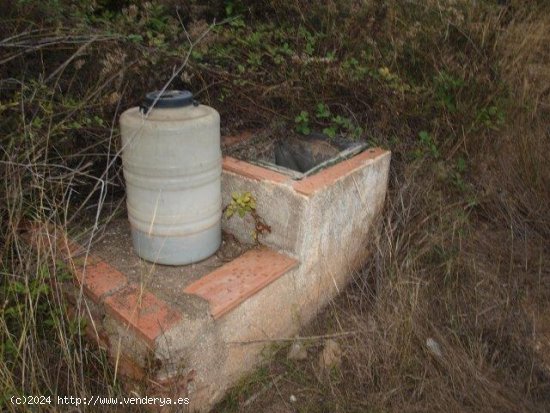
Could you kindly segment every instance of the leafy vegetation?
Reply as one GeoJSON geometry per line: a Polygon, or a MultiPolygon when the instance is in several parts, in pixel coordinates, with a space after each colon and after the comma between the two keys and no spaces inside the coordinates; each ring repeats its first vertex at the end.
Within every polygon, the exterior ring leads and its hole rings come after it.
{"type": "Polygon", "coordinates": [[[243,193],[233,192],[231,202],[226,206],[224,214],[226,218],[230,218],[236,213],[239,217],[243,218],[247,213],[250,213],[256,209],[256,201],[250,192],[245,192],[243,193]]]}
{"type": "MultiPolygon", "coordinates": [[[[26,247],[20,231],[23,220],[49,222],[68,229],[89,228],[81,237],[92,237],[115,215],[124,213],[117,123],[120,112],[140,103],[145,92],[166,86],[191,89],[199,100],[220,110],[223,134],[283,124],[299,133],[323,132],[331,137],[342,134],[393,150],[390,191],[379,237],[368,247],[374,254],[351,288],[307,329],[314,334],[343,329],[357,333],[341,342],[345,352],[343,367],[333,376],[321,378],[308,362],[288,365],[281,353],[269,359],[258,382],[284,377],[246,408],[235,391],[217,411],[263,411],[282,403],[280,395],[296,394],[298,411],[430,411],[541,412],[549,410],[549,374],[535,344],[543,341],[540,322],[547,313],[550,223],[550,173],[548,155],[550,9],[547,1],[392,1],[325,0],[320,2],[271,0],[263,2],[236,0],[189,1],[15,0],[3,3],[0,30],[0,170],[4,179],[0,191],[0,384],[2,409],[16,409],[6,401],[11,394],[120,394],[119,383],[104,354],[82,340],[83,320],[68,317],[60,290],[66,269],[59,265],[58,251],[53,247],[32,251],[26,247]],[[440,344],[444,357],[434,356],[424,344],[429,337],[440,344]]],[[[235,212],[254,209],[244,193],[237,195],[235,212]]]]}
{"type": "Polygon", "coordinates": [[[259,236],[263,234],[271,232],[271,227],[265,223],[265,222],[257,212],[256,209],[256,199],[250,192],[246,191],[241,193],[237,192],[233,192],[231,202],[224,208],[224,215],[227,220],[236,214],[241,218],[249,216],[253,219],[254,227],[251,232],[252,239],[257,243],[259,242],[259,236]]]}

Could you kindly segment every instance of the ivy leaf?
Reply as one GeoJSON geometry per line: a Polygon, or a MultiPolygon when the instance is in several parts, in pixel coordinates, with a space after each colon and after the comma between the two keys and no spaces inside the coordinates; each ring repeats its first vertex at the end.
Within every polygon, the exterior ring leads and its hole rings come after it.
{"type": "Polygon", "coordinates": [[[331,126],[323,129],[323,133],[327,135],[329,138],[333,138],[336,136],[337,130],[335,126],[331,126]]]}

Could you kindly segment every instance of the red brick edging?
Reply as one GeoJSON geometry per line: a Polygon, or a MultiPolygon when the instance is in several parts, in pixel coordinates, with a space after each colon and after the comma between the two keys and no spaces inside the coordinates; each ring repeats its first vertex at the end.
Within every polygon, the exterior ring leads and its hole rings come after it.
{"type": "Polygon", "coordinates": [[[167,303],[149,291],[132,282],[121,272],[97,256],[85,253],[84,248],[68,238],[64,232],[52,226],[41,224],[28,224],[25,228],[24,239],[38,252],[43,251],[54,256],[60,256],[73,275],[73,281],[76,288],[81,288],[85,299],[90,300],[89,305],[78,307],[75,297],[80,294],[73,289],[62,288],[71,306],[67,309],[69,318],[83,317],[88,321],[84,332],[91,341],[107,351],[115,366],[117,374],[133,381],[141,382],[145,380],[148,387],[152,386],[158,391],[165,392],[167,388],[182,381],[182,377],[178,376],[157,380],[151,377],[148,367],[137,361],[109,337],[103,326],[103,319],[107,313],[135,334],[137,339],[143,341],[150,354],[154,354],[157,339],[183,319],[182,315],[167,303]]]}
{"type": "Polygon", "coordinates": [[[348,159],[326,168],[313,175],[304,178],[300,180],[294,180],[290,177],[281,173],[256,165],[227,156],[223,158],[223,170],[258,181],[267,181],[277,183],[289,183],[296,192],[309,197],[318,191],[333,184],[338,180],[348,175],[368,162],[389,152],[380,148],[370,148],[348,159]]]}

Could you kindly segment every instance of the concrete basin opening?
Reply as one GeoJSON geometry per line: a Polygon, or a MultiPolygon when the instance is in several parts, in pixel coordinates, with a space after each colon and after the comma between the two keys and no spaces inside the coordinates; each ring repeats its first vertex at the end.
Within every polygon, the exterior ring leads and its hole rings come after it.
{"type": "Polygon", "coordinates": [[[231,156],[288,176],[295,180],[301,180],[331,166],[356,155],[367,149],[369,144],[341,136],[330,137],[322,133],[314,132],[308,135],[291,134],[281,138],[267,137],[260,133],[251,136],[246,141],[246,148],[242,144],[228,149],[227,153],[231,156]]]}

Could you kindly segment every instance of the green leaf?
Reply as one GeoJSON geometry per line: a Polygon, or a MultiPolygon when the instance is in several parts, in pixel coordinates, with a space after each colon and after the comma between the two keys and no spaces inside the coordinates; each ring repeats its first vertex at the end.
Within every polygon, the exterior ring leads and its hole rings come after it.
{"type": "Polygon", "coordinates": [[[462,173],[463,172],[466,170],[466,162],[464,158],[462,156],[458,158],[457,164],[457,168],[458,172],[462,173]]]}
{"type": "Polygon", "coordinates": [[[330,118],[331,114],[330,110],[329,110],[328,106],[322,103],[319,103],[316,108],[316,117],[320,119],[326,119],[330,118]]]}
{"type": "Polygon", "coordinates": [[[308,125],[299,125],[296,127],[296,131],[304,135],[306,135],[310,134],[311,130],[308,125]]]}
{"type": "Polygon", "coordinates": [[[329,138],[333,138],[336,136],[337,130],[336,126],[332,126],[323,129],[323,133],[327,135],[329,138]]]}
{"type": "Polygon", "coordinates": [[[225,216],[226,218],[230,218],[234,214],[234,210],[231,206],[231,205],[229,206],[228,207],[225,212],[225,216]]]}
{"type": "Polygon", "coordinates": [[[225,10],[226,16],[230,17],[233,14],[234,10],[234,5],[232,1],[230,1],[226,3],[225,10]]]}

